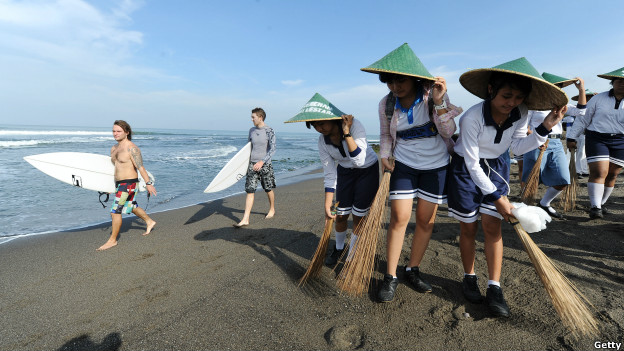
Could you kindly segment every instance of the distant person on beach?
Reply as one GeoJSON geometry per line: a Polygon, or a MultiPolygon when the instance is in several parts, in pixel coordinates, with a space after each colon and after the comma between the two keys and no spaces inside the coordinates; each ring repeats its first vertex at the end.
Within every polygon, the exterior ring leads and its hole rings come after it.
{"type": "MultiPolygon", "coordinates": [[[[352,215],[354,231],[363,217],[367,214],[374,199],[379,185],[379,164],[376,153],[368,144],[364,125],[351,115],[346,115],[319,94],[315,94],[296,116],[285,122],[305,122],[307,128],[313,127],[320,135],[318,141],[318,148],[324,174],[324,185],[325,193],[324,210],[326,220],[335,219],[335,246],[330,254],[326,256],[325,264],[329,266],[335,265],[344,252],[348,226],[348,217],[352,215]],[[332,206],[334,195],[337,203],[336,213],[332,214],[332,206]]],[[[357,238],[356,234],[351,234],[349,247],[353,248],[357,238]]]]}
{"type": "Polygon", "coordinates": [[[362,71],[379,74],[379,80],[386,85],[391,92],[380,101],[378,111],[380,123],[380,155],[384,171],[388,170],[392,172],[389,188],[389,198],[391,202],[391,216],[387,236],[387,266],[383,281],[376,295],[380,303],[393,301],[398,283],[397,268],[401,255],[406,230],[412,214],[414,200],[418,198],[415,212],[416,226],[412,242],[409,261],[404,270],[404,276],[416,291],[423,293],[432,292],[432,286],[420,275],[420,265],[430,240],[439,203],[445,203],[447,197],[446,186],[447,170],[449,162],[449,146],[453,143],[451,138],[456,130],[454,118],[463,111],[450,103],[444,78],[432,76],[407,44],[404,44],[362,71]]]}
{"type": "Polygon", "coordinates": [[[149,194],[156,195],[156,190],[144,166],[140,149],[131,141],[132,137],[132,131],[130,125],[126,122],[122,120],[115,120],[113,127],[113,137],[118,143],[111,148],[111,161],[115,167],[115,176],[116,190],[114,203],[111,208],[112,226],[112,232],[108,241],[96,250],[100,251],[108,249],[117,245],[117,240],[122,223],[122,213],[127,214],[132,213],[145,221],[147,227],[143,235],[149,235],[156,223],[156,222],[148,216],[144,210],[140,208],[134,198],[139,183],[137,170],[146,182],[146,187],[149,194]]]}
{"type": "MultiPolygon", "coordinates": [[[[579,135],[575,138],[576,154],[575,152],[576,175],[578,179],[582,179],[589,176],[589,170],[586,156],[585,147],[585,136],[584,132],[579,135]]],[[[578,118],[575,116],[564,116],[564,123],[568,117],[566,140],[568,134],[571,129],[574,122],[578,118]]],[[[588,89],[585,90],[586,101],[590,101],[589,100],[598,93],[596,93],[588,89]]],[[[580,94],[571,98],[571,100],[576,101],[580,98],[580,94]]],[[[567,149],[569,153],[571,149],[567,149]]]]}
{"type": "Polygon", "coordinates": [[[465,299],[472,303],[481,303],[483,298],[480,292],[475,271],[476,243],[479,216],[484,235],[484,248],[489,278],[486,299],[487,308],[495,316],[507,317],[511,313],[504,298],[500,283],[503,255],[501,220],[509,221],[513,216],[511,211],[513,207],[507,198],[509,191],[509,168],[501,155],[510,147],[514,154],[524,154],[544,143],[553,127],[561,121],[566,110],[567,98],[564,92],[544,80],[524,57],[489,69],[475,69],[462,74],[459,81],[468,91],[485,100],[468,109],[460,120],[460,130],[451,163],[448,185],[448,215],[460,221],[460,251],[464,272],[462,288],[465,299]],[[542,110],[553,108],[531,135],[527,135],[528,109],[542,110]]]}
{"type": "Polygon", "coordinates": [[[567,146],[571,149],[576,147],[576,138],[584,132],[586,140],[585,148],[589,170],[589,177],[587,185],[587,189],[591,207],[589,214],[590,219],[603,218],[604,214],[610,214],[605,205],[614,189],[616,180],[624,165],[624,105],[621,101],[624,97],[624,67],[614,71],[597,76],[609,80],[613,88],[608,91],[595,95],[588,103],[585,115],[575,121],[567,136],[567,146]]]}
{"type": "MultiPolygon", "coordinates": [[[[562,192],[570,183],[569,162],[565,154],[565,150],[561,141],[563,130],[562,121],[554,126],[547,137],[549,141],[548,145],[543,145],[524,154],[524,167],[522,175],[522,182],[526,183],[534,167],[541,152],[543,151],[541,162],[539,166],[539,181],[547,187],[542,199],[538,202],[538,206],[547,212],[551,217],[558,218],[563,218],[563,215],[556,211],[551,204],[562,192]]],[[[569,79],[545,72],[541,74],[545,80],[560,88],[563,88],[574,83],[581,96],[577,105],[568,105],[566,114],[573,116],[583,115],[585,112],[586,103],[584,83],[582,79],[577,77],[573,79],[569,79]]],[[[548,111],[535,111],[531,110],[529,113],[529,127],[533,129],[537,128],[548,114],[548,111]]]]}
{"type": "Polygon", "coordinates": [[[272,128],[265,124],[266,114],[262,108],[253,108],[251,115],[251,119],[254,126],[249,131],[248,139],[252,145],[251,156],[246,178],[245,189],[247,194],[244,215],[241,221],[233,226],[238,228],[249,225],[249,220],[254,201],[254,195],[259,180],[268,197],[270,208],[265,218],[270,220],[275,214],[275,202],[273,189],[276,187],[273,168],[271,160],[276,148],[275,134],[272,128]]]}

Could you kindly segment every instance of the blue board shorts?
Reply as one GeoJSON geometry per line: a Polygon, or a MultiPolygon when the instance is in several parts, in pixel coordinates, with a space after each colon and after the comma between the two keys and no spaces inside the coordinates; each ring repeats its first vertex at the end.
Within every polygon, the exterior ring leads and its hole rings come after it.
{"type": "Polygon", "coordinates": [[[115,199],[111,207],[111,213],[118,214],[131,214],[134,208],[138,207],[138,205],[134,198],[137,188],[138,183],[138,179],[130,179],[126,180],[116,181],[117,189],[116,187],[115,199]]]}
{"type": "Polygon", "coordinates": [[[336,201],[339,202],[336,212],[337,215],[348,215],[352,213],[354,216],[363,217],[367,214],[379,188],[379,162],[375,162],[374,164],[366,168],[346,168],[339,165],[337,167],[336,201]]]}
{"type": "Polygon", "coordinates": [[[589,163],[601,161],[608,161],[621,167],[624,167],[624,134],[612,134],[600,133],[588,130],[587,129],[586,134],[585,148],[587,161],[589,163]]]}
{"type": "Polygon", "coordinates": [[[398,161],[395,161],[395,166],[390,179],[390,189],[389,196],[390,200],[419,198],[432,203],[442,204],[447,202],[446,182],[448,165],[436,169],[428,170],[420,170],[414,169],[398,161]]]}
{"type": "MultiPolygon", "coordinates": [[[[540,166],[540,181],[547,186],[553,186],[566,185],[570,184],[569,163],[560,139],[552,138],[543,154],[540,166]]],[[[526,182],[539,156],[540,148],[524,153],[524,159],[522,181],[526,182]]]]}

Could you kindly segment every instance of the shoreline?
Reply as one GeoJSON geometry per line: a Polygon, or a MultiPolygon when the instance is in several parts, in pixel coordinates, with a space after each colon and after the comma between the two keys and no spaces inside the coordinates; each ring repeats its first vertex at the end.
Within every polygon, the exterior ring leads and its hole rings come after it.
{"type": "MultiPolygon", "coordinates": [[[[20,234],[6,235],[0,236],[0,246],[16,239],[42,235],[48,235],[70,231],[86,230],[90,228],[107,224],[111,222],[110,218],[108,219],[68,228],[56,229],[41,232],[20,234]]],[[[280,186],[284,186],[294,184],[319,177],[322,177],[323,168],[319,167],[311,170],[302,169],[299,173],[292,175],[285,173],[280,177],[276,177],[277,181],[287,180],[280,186]]],[[[151,211],[147,214],[155,214],[170,211],[174,211],[219,200],[230,197],[240,195],[245,193],[243,190],[235,193],[227,194],[217,198],[181,206],[173,208],[169,208],[156,211],[151,211]]],[[[132,214],[130,215],[124,215],[124,218],[133,219],[138,218],[132,214]]],[[[110,210],[109,205],[103,210],[110,210]]]]}
{"type": "MultiPolygon", "coordinates": [[[[324,228],[322,179],[314,179],[276,188],[276,217],[264,220],[268,205],[266,198],[258,192],[248,227],[238,229],[231,226],[242,216],[246,196],[239,195],[153,215],[158,223],[150,235],[140,236],[146,226],[140,219],[124,218],[119,245],[103,252],[95,251],[110,235],[110,224],[53,235],[42,235],[0,245],[0,323],[3,327],[0,350],[294,350],[419,349],[448,350],[589,350],[597,341],[621,342],[624,334],[624,262],[621,227],[624,216],[624,189],[616,188],[610,208],[614,213],[607,219],[592,221],[587,220],[585,188],[580,189],[578,209],[567,214],[568,220],[553,220],[545,231],[531,235],[534,241],[595,306],[602,334],[596,338],[574,339],[563,327],[513,227],[503,224],[504,251],[502,285],[511,310],[511,318],[490,318],[484,306],[467,303],[461,294],[461,267],[458,244],[459,224],[448,217],[445,205],[440,208],[431,240],[420,268],[423,275],[434,287],[431,294],[420,294],[405,283],[402,273],[394,302],[381,304],[375,301],[375,292],[385,270],[385,229],[381,233],[378,248],[381,252],[368,293],[358,299],[341,294],[336,285],[336,271],[324,266],[320,277],[299,288],[298,279],[304,274],[324,228]]],[[[477,240],[476,272],[483,293],[487,274],[481,232],[477,240]]],[[[413,214],[404,241],[399,265],[407,264],[414,227],[413,214]]],[[[518,192],[517,180],[512,173],[512,195],[518,192]]]]}

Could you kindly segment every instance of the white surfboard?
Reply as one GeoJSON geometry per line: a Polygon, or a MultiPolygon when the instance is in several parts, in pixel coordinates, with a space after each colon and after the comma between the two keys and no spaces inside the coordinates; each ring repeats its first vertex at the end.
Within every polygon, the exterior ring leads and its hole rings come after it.
{"type": "MultiPolygon", "coordinates": [[[[24,157],[27,162],[44,173],[63,182],[85,189],[108,193],[114,193],[116,189],[114,175],[114,166],[111,162],[111,158],[105,155],[76,152],[56,152],[33,155],[24,157]]],[[[139,174],[139,191],[145,191],[146,187],[145,182],[139,174]]],[[[147,172],[153,182],[154,179],[152,174],[147,172]]]]}
{"type": "Polygon", "coordinates": [[[204,191],[204,193],[211,193],[223,190],[235,184],[237,181],[246,176],[251,154],[251,143],[249,142],[223,167],[204,191]]]}

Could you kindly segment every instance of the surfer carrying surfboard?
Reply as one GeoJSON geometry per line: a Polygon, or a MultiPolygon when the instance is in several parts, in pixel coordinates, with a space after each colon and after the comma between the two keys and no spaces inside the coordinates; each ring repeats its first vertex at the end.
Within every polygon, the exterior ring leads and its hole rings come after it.
{"type": "Polygon", "coordinates": [[[254,108],[251,114],[251,118],[254,125],[250,130],[248,139],[251,143],[252,147],[250,159],[246,177],[245,190],[247,194],[244,215],[241,221],[233,226],[238,228],[249,225],[249,219],[254,200],[254,195],[259,180],[268,197],[270,208],[265,218],[269,219],[273,217],[275,213],[274,200],[274,193],[272,189],[276,187],[274,174],[271,159],[275,151],[275,135],[273,129],[264,123],[266,116],[265,111],[261,108],[254,108]]]}
{"type": "Polygon", "coordinates": [[[111,147],[111,161],[115,167],[115,180],[116,186],[115,199],[111,208],[112,226],[112,232],[110,238],[106,243],[96,250],[101,251],[108,249],[117,245],[117,240],[122,223],[122,213],[128,214],[132,213],[145,221],[147,226],[143,235],[148,235],[154,227],[156,222],[148,216],[144,210],[140,208],[134,198],[138,183],[138,171],[146,182],[146,189],[149,194],[156,195],[157,193],[152,181],[143,165],[142,155],[139,148],[131,141],[132,135],[132,131],[130,125],[126,122],[122,120],[115,120],[113,127],[113,135],[118,144],[111,147]]]}

